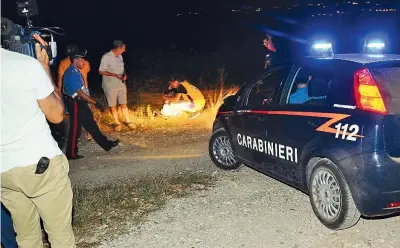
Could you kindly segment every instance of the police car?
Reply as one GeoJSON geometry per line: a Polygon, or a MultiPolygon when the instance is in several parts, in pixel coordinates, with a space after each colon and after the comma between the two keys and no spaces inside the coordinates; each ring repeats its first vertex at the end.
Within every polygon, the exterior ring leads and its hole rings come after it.
{"type": "MultiPolygon", "coordinates": [[[[228,97],[218,111],[213,127],[213,132],[209,145],[210,156],[215,165],[226,170],[237,169],[240,165],[244,164],[305,192],[309,195],[313,211],[320,221],[328,228],[338,230],[354,226],[359,220],[361,215],[370,217],[390,215],[400,211],[400,55],[389,55],[374,51],[384,47],[383,43],[367,43],[363,54],[325,54],[292,60],[283,65],[270,69],[251,82],[243,86],[236,95],[228,97]],[[307,93],[301,97],[298,91],[307,93]]],[[[332,44],[314,44],[316,50],[331,50],[332,44]]]]}

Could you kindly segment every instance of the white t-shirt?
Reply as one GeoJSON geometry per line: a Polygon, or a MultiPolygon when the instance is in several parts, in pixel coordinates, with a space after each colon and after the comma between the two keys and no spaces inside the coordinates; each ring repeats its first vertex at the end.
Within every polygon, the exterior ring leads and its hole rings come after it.
{"type": "Polygon", "coordinates": [[[54,91],[54,87],[41,64],[36,59],[1,48],[1,121],[0,152],[1,172],[5,172],[14,168],[36,164],[41,157],[45,157],[52,158],[62,153],[52,135],[45,116],[39,106],[37,100],[44,99],[54,91]]]}

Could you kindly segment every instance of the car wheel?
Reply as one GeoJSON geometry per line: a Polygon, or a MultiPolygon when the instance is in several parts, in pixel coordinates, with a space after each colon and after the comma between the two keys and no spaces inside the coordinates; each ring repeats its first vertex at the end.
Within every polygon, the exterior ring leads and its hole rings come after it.
{"type": "Polygon", "coordinates": [[[210,139],[209,146],[209,154],[212,160],[216,166],[222,169],[227,170],[234,170],[240,167],[241,164],[236,161],[230,141],[229,134],[222,128],[215,131],[212,135],[210,139]]]}
{"type": "Polygon", "coordinates": [[[327,159],[321,159],[313,169],[309,181],[309,194],[312,207],[315,214],[322,223],[327,227],[334,230],[339,230],[349,228],[355,225],[359,220],[361,215],[355,204],[349,187],[342,173],[336,165],[331,161],[327,159]]]}

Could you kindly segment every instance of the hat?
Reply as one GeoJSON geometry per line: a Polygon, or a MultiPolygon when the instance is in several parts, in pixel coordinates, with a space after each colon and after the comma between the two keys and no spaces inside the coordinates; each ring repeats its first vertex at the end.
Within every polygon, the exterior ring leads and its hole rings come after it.
{"type": "Polygon", "coordinates": [[[82,58],[86,57],[87,51],[86,49],[82,50],[80,49],[76,49],[78,50],[72,51],[72,54],[71,52],[70,57],[71,59],[78,58],[82,58]]]}
{"type": "Polygon", "coordinates": [[[66,47],[66,52],[67,56],[69,56],[79,50],[78,46],[75,44],[71,44],[66,47]]]}

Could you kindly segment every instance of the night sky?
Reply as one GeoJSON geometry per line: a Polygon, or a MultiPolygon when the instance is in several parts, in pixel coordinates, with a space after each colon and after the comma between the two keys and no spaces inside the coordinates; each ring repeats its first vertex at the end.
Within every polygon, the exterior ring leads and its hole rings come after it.
{"type": "MultiPolygon", "coordinates": [[[[204,10],[216,10],[240,4],[250,4],[266,6],[271,6],[277,3],[290,3],[295,0],[271,0],[265,1],[255,0],[251,1],[241,0],[149,0],[142,1],[136,0],[101,1],[97,0],[37,0],[39,7],[40,16],[32,18],[36,26],[58,26],[64,28],[67,36],[62,38],[62,43],[71,42],[75,41],[79,36],[79,41],[85,45],[87,43],[93,43],[95,37],[97,37],[96,42],[99,48],[116,38],[123,39],[128,39],[137,46],[150,45],[156,45],[166,36],[170,35],[176,13],[187,10],[201,11],[204,10]]],[[[15,0],[2,0],[2,16],[7,17],[19,24],[25,24],[24,18],[17,18],[15,0]]]]}
{"type": "MultiPolygon", "coordinates": [[[[237,6],[241,4],[249,4],[266,8],[271,7],[277,4],[281,5],[285,4],[319,2],[337,2],[337,0],[225,0],[148,0],[141,1],[135,0],[102,1],[96,0],[37,0],[39,7],[40,16],[32,18],[35,26],[58,26],[64,28],[66,35],[62,37],[57,37],[61,47],[68,43],[77,43],[88,48],[94,53],[99,53],[115,39],[121,39],[129,43],[130,48],[149,48],[166,45],[175,39],[185,39],[189,36],[196,35],[196,30],[207,24],[203,24],[202,21],[190,23],[188,27],[182,29],[182,23],[177,23],[176,13],[183,11],[211,11],[225,8],[229,10],[231,6],[237,6]],[[181,25],[178,31],[177,24],[181,25]]],[[[7,17],[19,24],[25,24],[25,19],[16,16],[16,5],[14,0],[2,0],[1,13],[3,17],[7,17]]]]}
{"type": "MultiPolygon", "coordinates": [[[[378,19],[352,16],[346,20],[341,20],[341,26],[335,21],[330,23],[323,21],[308,23],[296,20],[295,16],[289,16],[282,19],[273,12],[267,12],[276,5],[292,5],[296,3],[336,3],[337,0],[186,0],[120,0],[116,1],[84,0],[37,0],[39,7],[39,16],[32,18],[34,25],[47,27],[56,26],[63,28],[66,34],[57,38],[59,57],[63,57],[65,44],[75,43],[88,49],[88,57],[95,69],[98,64],[102,54],[111,49],[112,40],[123,39],[127,45],[127,51],[124,55],[125,61],[139,61],[139,53],[157,50],[168,50],[171,46],[188,51],[192,49],[202,52],[202,56],[207,56],[211,53],[229,49],[224,53],[233,56],[223,58],[220,64],[225,66],[229,63],[236,62],[230,73],[248,69],[243,68],[243,64],[248,64],[252,60],[257,60],[256,64],[262,64],[264,56],[261,41],[264,36],[263,27],[273,28],[288,35],[289,39],[276,37],[278,49],[283,56],[295,56],[298,51],[303,52],[307,49],[304,45],[289,41],[294,35],[303,38],[310,38],[310,32],[318,32],[326,30],[332,33],[334,38],[342,44],[339,48],[346,52],[355,52],[362,38],[361,34],[373,29],[387,31],[392,42],[392,48],[398,47],[400,26],[398,21],[391,19],[378,19]],[[266,9],[258,15],[249,15],[243,19],[233,15],[230,10],[247,5],[266,9]],[[189,11],[203,12],[216,12],[214,16],[185,17],[181,18],[177,17],[177,13],[189,11]],[[296,21],[299,24],[293,25],[283,20],[296,21]],[[217,11],[226,11],[222,15],[217,11]]],[[[2,0],[1,5],[1,15],[10,19],[18,24],[26,25],[24,18],[18,17],[16,11],[16,5],[14,0],[2,0]]],[[[93,76],[98,76],[94,69],[93,76]]],[[[388,0],[393,3],[399,0],[388,0]]]]}

